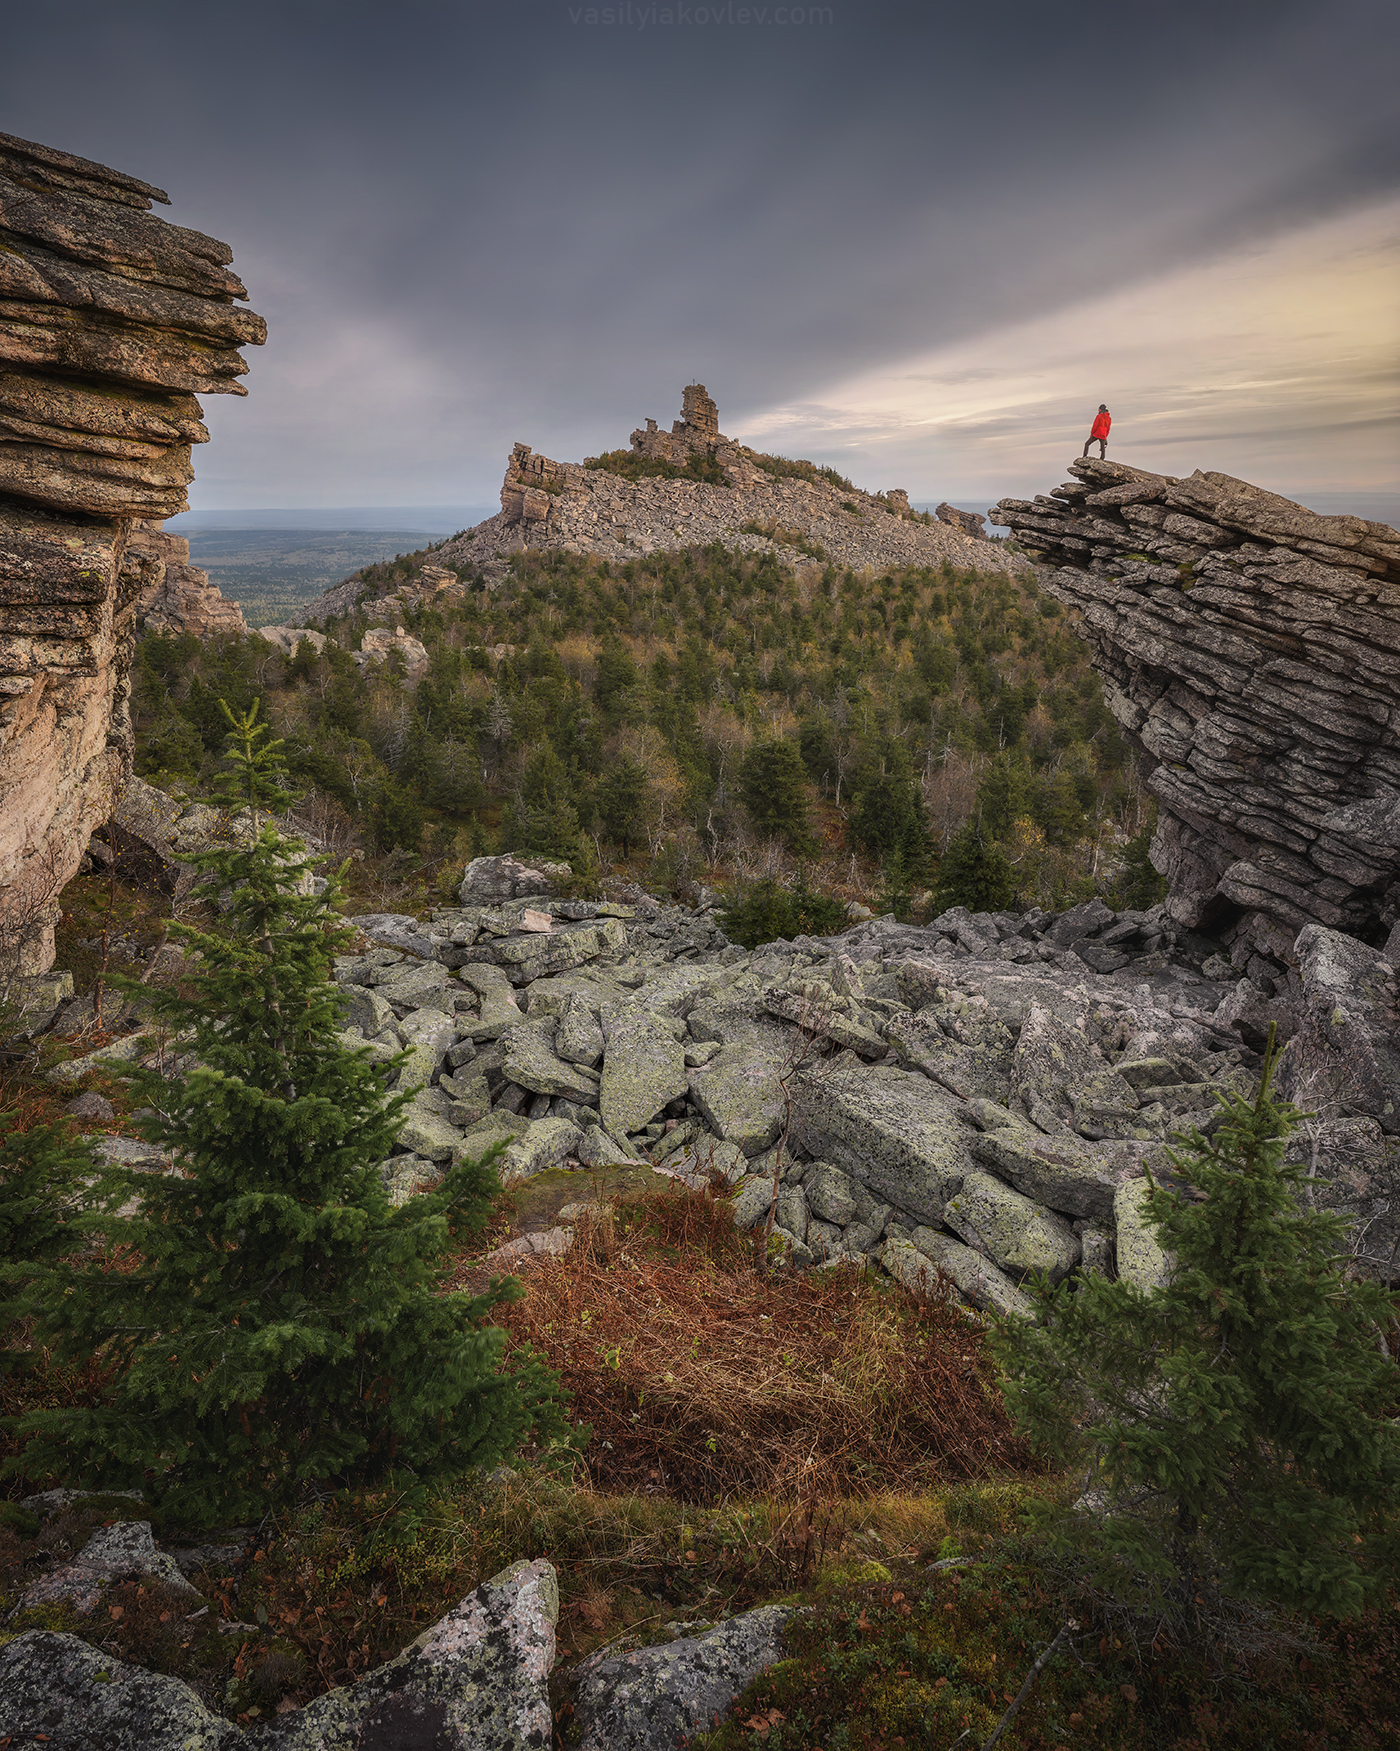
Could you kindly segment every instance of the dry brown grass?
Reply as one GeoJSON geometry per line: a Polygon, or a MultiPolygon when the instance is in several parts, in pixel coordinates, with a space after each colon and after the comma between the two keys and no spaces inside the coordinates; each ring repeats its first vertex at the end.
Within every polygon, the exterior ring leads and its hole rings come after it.
{"type": "Polygon", "coordinates": [[[662,1493],[696,1504],[713,1504],[739,1495],[808,1500],[865,1494],[880,1489],[922,1490],[1006,1471],[1036,1470],[1028,1450],[1014,1435],[982,1347],[980,1330],[952,1300],[925,1300],[855,1269],[767,1275],[746,1259],[747,1237],[735,1234],[726,1208],[709,1193],[662,1194],[617,1210],[612,1226],[562,1259],[537,1262],[525,1273],[526,1295],[501,1317],[513,1340],[542,1352],[573,1394],[572,1413],[593,1430],[583,1460],[594,1489],[662,1493]]]}

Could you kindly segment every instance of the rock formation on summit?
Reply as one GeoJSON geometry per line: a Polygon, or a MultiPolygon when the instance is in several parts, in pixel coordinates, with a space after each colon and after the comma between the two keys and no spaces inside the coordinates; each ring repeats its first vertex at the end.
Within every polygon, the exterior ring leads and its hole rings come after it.
{"type": "MultiPolygon", "coordinates": [[[[683,416],[665,433],[652,418],[631,434],[630,450],[571,464],[552,460],[521,444],[513,446],[501,492],[501,512],[440,551],[445,565],[477,568],[493,583],[504,573],[510,554],[525,548],[560,548],[625,562],[650,552],[719,541],[744,551],[774,553],[784,560],[818,557],[851,568],[952,563],[1004,569],[1015,563],[965,525],[917,518],[902,488],[876,495],[845,484],[833,472],[758,454],[720,432],[718,408],[701,383],[683,390],[683,416]]],[[[340,612],[351,604],[332,591],[308,612],[340,612]]]]}
{"type": "Polygon", "coordinates": [[[990,512],[1041,565],[1046,589],[1082,615],[1075,629],[1090,644],[1111,710],[1141,751],[1160,813],[1152,860],[1170,881],[1169,913],[1180,924],[1233,932],[1235,942],[1292,965],[1299,929],[1314,924],[1379,945],[1400,915],[1400,532],[1355,516],[1324,516],[1226,474],[1198,472],[1183,480],[1097,459],[1070,463],[1075,479],[1032,501],[1004,499],[990,512]]]}
{"type": "Polygon", "coordinates": [[[247,297],[224,243],[149,215],[153,201],[169,202],[164,192],[123,173],[45,146],[0,134],[0,974],[40,972],[52,964],[56,896],[75,871],[92,827],[105,817],[132,763],[128,671],[139,604],[169,624],[173,592],[211,630],[243,617],[187,565],[188,546],[162,533],[159,520],[187,508],[191,445],[207,440],[197,393],[246,393],[236,380],[247,368],[236,347],[265,340],[265,323],[236,302],[247,297]]]}

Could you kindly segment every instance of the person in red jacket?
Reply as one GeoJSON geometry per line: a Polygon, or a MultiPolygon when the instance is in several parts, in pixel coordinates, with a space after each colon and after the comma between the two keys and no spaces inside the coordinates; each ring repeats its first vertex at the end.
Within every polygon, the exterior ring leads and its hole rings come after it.
{"type": "Polygon", "coordinates": [[[1082,457],[1087,458],[1091,444],[1097,441],[1100,447],[1100,459],[1104,459],[1106,452],[1106,443],[1111,426],[1111,417],[1105,404],[1101,404],[1093,423],[1090,436],[1084,447],[1082,457]]]}

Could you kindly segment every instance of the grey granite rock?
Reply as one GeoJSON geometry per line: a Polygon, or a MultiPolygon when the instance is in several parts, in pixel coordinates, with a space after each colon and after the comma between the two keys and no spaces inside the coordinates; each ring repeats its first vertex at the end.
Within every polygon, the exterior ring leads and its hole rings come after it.
{"type": "Polygon", "coordinates": [[[756,1156],[776,1141],[782,1129],[784,1102],[779,1079],[791,1061],[789,1045],[782,1030],[771,1024],[749,1024],[753,1031],[746,1043],[725,1045],[705,1067],[688,1073],[691,1097],[712,1131],[721,1138],[734,1143],[748,1156],[756,1156]]]}
{"type": "MultiPolygon", "coordinates": [[[[595,1070],[603,1060],[604,1040],[600,1023],[592,1008],[576,993],[570,992],[559,1015],[554,1047],[558,1055],[567,1061],[595,1070]]],[[[532,1000],[531,1015],[535,1015],[535,1005],[532,1000]]]]}
{"type": "Polygon", "coordinates": [[[908,1240],[894,1239],[886,1242],[880,1257],[886,1269],[909,1287],[928,1296],[936,1293],[938,1272],[952,1282],[963,1299],[978,1311],[1032,1316],[1036,1308],[1031,1298],[991,1261],[951,1235],[921,1225],[913,1230],[908,1240]]]}
{"type": "Polygon", "coordinates": [[[1120,1185],[1115,1195],[1114,1210],[1116,1264],[1118,1278],[1146,1292],[1165,1286],[1170,1279],[1171,1261],[1160,1245],[1155,1227],[1148,1218],[1145,1201],[1151,1188],[1145,1176],[1120,1185]]]}
{"type": "Polygon", "coordinates": [[[1106,1108],[1131,1116],[1137,1112],[1137,1093],[1105,1061],[1083,1033],[1040,1004],[1033,1004],[1028,1011],[1013,1054],[1011,1084],[1013,1095],[1028,1113],[1033,1100],[1044,1101],[1065,1123],[1073,1124],[1077,1110],[1091,1102],[1096,1109],[1106,1108]]]}
{"type": "Polygon", "coordinates": [[[1093,1147],[1070,1135],[1051,1137],[1007,1127],[973,1137],[968,1147],[978,1164],[1016,1187],[1022,1193],[1051,1208],[1076,1216],[1111,1219],[1117,1184],[1130,1163],[1120,1162],[1109,1147],[1093,1147]]]}
{"type": "Polygon", "coordinates": [[[400,1654],[349,1687],[333,1690],[268,1724],[243,1728],[208,1711],[183,1681],[133,1668],[72,1636],[32,1630],[0,1646],[0,1692],[6,1731],[68,1751],[285,1751],[541,1751],[551,1743],[552,1723],[547,1684],[554,1657],[557,1588],[551,1564],[523,1561],[484,1583],[400,1654]]]}
{"type": "Polygon", "coordinates": [[[504,1074],[511,1081],[538,1094],[591,1103],[599,1098],[599,1089],[596,1077],[577,1063],[568,1062],[555,1053],[556,1024],[550,1019],[536,1020],[532,1018],[510,1032],[503,1067],[504,1074]]]}
{"type": "Polygon", "coordinates": [[[688,1093],[691,1078],[685,1066],[681,1046],[671,1033],[645,1012],[634,1008],[611,1008],[602,1016],[605,1046],[600,1095],[600,1109],[605,1127],[619,1136],[637,1131],[672,1101],[688,1093]]]}
{"type": "Polygon", "coordinates": [[[668,1751],[687,1736],[722,1723],[730,1704],[754,1678],[783,1657],[782,1628],[793,1613],[789,1607],[768,1604],[707,1629],[650,1647],[620,1654],[605,1650],[588,1658],[576,1669],[575,1714],[579,1751],[668,1751]]]}
{"type": "Polygon", "coordinates": [[[969,1165],[966,1147],[968,1134],[937,1089],[920,1078],[850,1070],[838,1074],[804,1069],[792,1078],[794,1139],[811,1155],[835,1165],[893,1203],[930,1223],[942,1222],[945,1200],[957,1190],[969,1165]]]}
{"type": "Polygon", "coordinates": [[[948,1201],[942,1220],[967,1243],[982,1252],[1015,1279],[1023,1280],[1032,1273],[1043,1273],[1056,1283],[1080,1261],[1081,1244],[1068,1220],[1044,1208],[987,1172],[973,1171],[966,1175],[959,1191],[948,1201]]]}
{"type": "Polygon", "coordinates": [[[93,1613],[109,1585],[123,1579],[143,1576],[198,1598],[173,1558],[155,1549],[151,1524],[146,1521],[123,1521],[96,1531],[72,1560],[44,1572],[27,1587],[18,1605],[20,1611],[68,1600],[83,1616],[93,1613]]]}

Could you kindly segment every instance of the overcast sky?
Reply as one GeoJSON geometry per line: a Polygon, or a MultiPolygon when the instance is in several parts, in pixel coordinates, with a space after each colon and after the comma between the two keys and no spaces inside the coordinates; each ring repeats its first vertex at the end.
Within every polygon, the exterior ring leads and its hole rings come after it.
{"type": "Polygon", "coordinates": [[[967,501],[1048,489],[1079,450],[1099,401],[1114,410],[1112,457],[1172,473],[1217,468],[1297,496],[1393,491],[1400,482],[1395,393],[1400,339],[1400,131],[1394,86],[1400,19],[1394,0],[1177,0],[1085,7],[1026,0],[815,7],[499,4],[50,0],[7,16],[0,68],[0,128],[114,165],[169,190],[167,217],[227,240],[271,339],[249,353],[248,399],[207,398],[213,442],[196,453],[195,507],[488,504],[513,440],[565,459],[619,445],[646,415],[670,423],[685,381],[705,381],[732,437],[836,465],[863,485],[967,501]]]}

